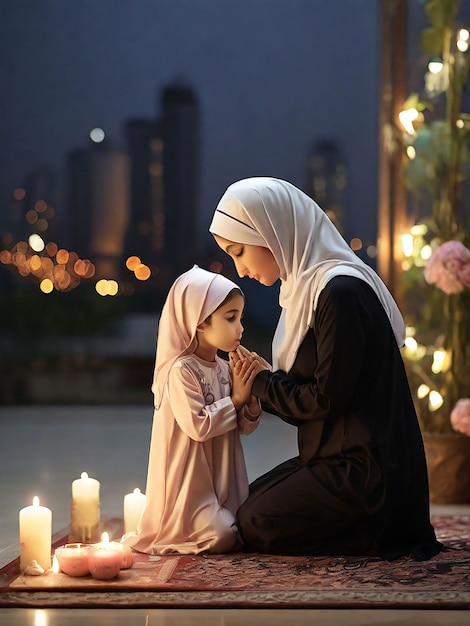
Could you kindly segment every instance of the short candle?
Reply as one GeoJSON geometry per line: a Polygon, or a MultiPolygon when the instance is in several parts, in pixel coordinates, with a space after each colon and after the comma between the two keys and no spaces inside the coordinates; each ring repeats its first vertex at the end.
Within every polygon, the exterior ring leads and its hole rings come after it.
{"type": "Polygon", "coordinates": [[[52,516],[51,509],[39,505],[39,498],[35,495],[32,506],[28,506],[20,510],[19,515],[20,562],[20,569],[23,573],[34,561],[46,571],[51,567],[52,516]]]}
{"type": "Polygon", "coordinates": [[[132,567],[133,563],[133,558],[132,549],[126,544],[119,542],[111,542],[112,547],[120,551],[122,556],[121,562],[120,569],[128,569],[132,567]]]}
{"type": "Polygon", "coordinates": [[[61,571],[68,576],[77,577],[85,576],[90,573],[88,561],[88,554],[89,546],[79,543],[72,543],[59,547],[54,551],[61,571]]]}
{"type": "MultiPolygon", "coordinates": [[[[121,553],[121,558],[120,569],[128,569],[132,567],[134,562],[132,550],[127,544],[120,542],[115,541],[109,542],[109,541],[105,544],[113,549],[121,553]]],[[[93,544],[89,547],[99,547],[102,545],[98,543],[99,544],[93,544]]]]}
{"type": "Polygon", "coordinates": [[[110,544],[108,535],[105,531],[102,536],[102,540],[100,544],[90,546],[88,556],[88,561],[90,572],[93,578],[98,579],[105,580],[114,578],[119,575],[123,558],[122,551],[110,544]]]}

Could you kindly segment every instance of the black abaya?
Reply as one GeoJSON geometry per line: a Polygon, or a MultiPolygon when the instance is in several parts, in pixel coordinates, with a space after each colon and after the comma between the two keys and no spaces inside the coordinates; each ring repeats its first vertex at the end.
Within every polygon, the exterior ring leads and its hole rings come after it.
{"type": "Polygon", "coordinates": [[[330,281],[320,295],[313,324],[299,348],[295,362],[289,373],[262,371],[256,378],[252,392],[260,398],[264,410],[298,427],[299,456],[283,463],[255,481],[250,487],[250,495],[239,511],[238,521],[248,548],[264,552],[291,554],[377,554],[388,560],[412,553],[417,559],[428,559],[440,551],[441,545],[436,539],[429,517],[429,500],[426,465],[421,435],[401,355],[388,319],[374,291],[363,281],[356,277],[338,276],[330,281]]]}

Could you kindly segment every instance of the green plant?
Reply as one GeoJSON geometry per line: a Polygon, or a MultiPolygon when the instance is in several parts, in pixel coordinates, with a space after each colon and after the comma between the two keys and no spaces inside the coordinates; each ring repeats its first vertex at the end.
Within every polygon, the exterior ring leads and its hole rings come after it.
{"type": "Polygon", "coordinates": [[[452,432],[451,414],[458,400],[470,397],[470,260],[469,199],[465,199],[466,186],[470,176],[470,114],[461,111],[463,91],[468,79],[470,64],[468,49],[470,42],[469,31],[459,23],[459,0],[420,0],[430,24],[421,34],[421,50],[430,58],[423,94],[412,94],[405,103],[400,119],[404,127],[404,163],[405,181],[414,213],[419,215],[417,221],[403,237],[405,302],[405,316],[409,329],[404,355],[422,429],[426,431],[452,432]]]}

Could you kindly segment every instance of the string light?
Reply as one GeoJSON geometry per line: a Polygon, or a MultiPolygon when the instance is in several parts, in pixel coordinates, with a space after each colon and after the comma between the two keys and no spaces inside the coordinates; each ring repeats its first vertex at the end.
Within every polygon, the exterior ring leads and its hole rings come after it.
{"type": "Polygon", "coordinates": [[[430,389],[428,385],[424,384],[422,384],[418,386],[417,391],[417,395],[418,399],[424,399],[430,393],[430,389]]]}
{"type": "Polygon", "coordinates": [[[428,63],[428,67],[429,71],[433,74],[437,74],[441,72],[443,68],[443,63],[442,59],[438,58],[434,58],[428,63]]]}
{"type": "Polygon", "coordinates": [[[411,257],[413,253],[413,244],[414,240],[413,236],[409,233],[407,233],[402,235],[401,239],[402,243],[402,247],[403,253],[405,257],[411,257]]]}
{"type": "Polygon", "coordinates": [[[403,110],[399,114],[399,119],[402,125],[406,132],[410,135],[414,135],[416,131],[414,130],[413,122],[417,120],[419,116],[418,110],[415,108],[411,108],[403,110]]]}
{"type": "Polygon", "coordinates": [[[429,410],[433,412],[439,409],[442,405],[444,401],[442,395],[438,392],[434,390],[431,390],[429,394],[428,401],[429,410]]]}
{"type": "Polygon", "coordinates": [[[457,47],[460,52],[465,52],[468,50],[469,44],[470,32],[466,29],[460,29],[458,34],[457,43],[456,42],[457,47]]]}
{"type": "Polygon", "coordinates": [[[442,371],[444,362],[446,357],[446,350],[438,349],[433,352],[433,361],[431,369],[434,374],[438,374],[442,371]]]}

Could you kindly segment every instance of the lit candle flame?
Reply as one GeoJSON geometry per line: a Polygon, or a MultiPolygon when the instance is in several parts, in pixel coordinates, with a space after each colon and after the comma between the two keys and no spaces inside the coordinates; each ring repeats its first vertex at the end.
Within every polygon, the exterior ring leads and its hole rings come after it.
{"type": "Polygon", "coordinates": [[[86,472],[82,472],[81,475],[81,479],[85,480],[88,479],[88,473],[86,472]]]}
{"type": "Polygon", "coordinates": [[[101,538],[101,548],[106,548],[109,544],[109,536],[107,532],[103,532],[101,538]]]}
{"type": "Polygon", "coordinates": [[[39,505],[39,498],[36,496],[34,496],[33,499],[33,506],[38,507],[39,505]]]}

